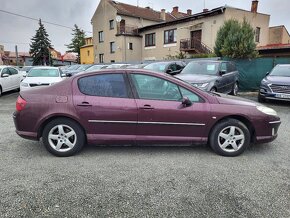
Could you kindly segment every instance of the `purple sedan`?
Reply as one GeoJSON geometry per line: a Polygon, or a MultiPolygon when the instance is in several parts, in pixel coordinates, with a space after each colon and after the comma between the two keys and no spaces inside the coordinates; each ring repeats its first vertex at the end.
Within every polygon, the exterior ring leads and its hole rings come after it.
{"type": "Polygon", "coordinates": [[[276,137],[281,121],[274,110],[257,103],[232,96],[215,93],[207,93],[167,74],[157,74],[153,72],[144,70],[116,69],[79,74],[51,86],[40,89],[22,91],[16,102],[16,110],[13,116],[17,134],[24,138],[35,140],[42,138],[44,144],[48,151],[57,156],[70,156],[81,150],[85,144],[157,144],[165,143],[198,144],[209,144],[216,153],[226,156],[236,156],[242,153],[250,143],[263,143],[273,141],[276,137]]]}

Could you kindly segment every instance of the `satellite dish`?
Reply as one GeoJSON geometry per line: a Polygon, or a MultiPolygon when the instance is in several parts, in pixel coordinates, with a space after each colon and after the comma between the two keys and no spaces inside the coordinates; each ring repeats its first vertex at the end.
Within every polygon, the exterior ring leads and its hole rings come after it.
{"type": "Polygon", "coordinates": [[[116,15],[116,21],[119,22],[122,20],[122,17],[118,15],[117,17],[116,15]]]}

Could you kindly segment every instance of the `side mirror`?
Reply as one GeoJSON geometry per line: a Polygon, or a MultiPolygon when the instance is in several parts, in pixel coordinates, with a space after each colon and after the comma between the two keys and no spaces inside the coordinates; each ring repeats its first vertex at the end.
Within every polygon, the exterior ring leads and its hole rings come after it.
{"type": "Polygon", "coordinates": [[[67,76],[64,72],[63,74],[62,72],[61,77],[67,77],[67,76]]]}
{"type": "Polygon", "coordinates": [[[4,73],[4,75],[3,73],[1,77],[5,78],[10,76],[9,75],[9,74],[4,73]]]}
{"type": "Polygon", "coordinates": [[[172,74],[173,73],[172,69],[167,69],[166,72],[168,74],[172,74]]]}
{"type": "Polygon", "coordinates": [[[188,97],[184,96],[182,100],[182,105],[186,106],[185,107],[193,105],[192,104],[192,103],[189,99],[188,97]]]}
{"type": "Polygon", "coordinates": [[[222,70],[219,72],[220,76],[221,76],[225,74],[226,74],[226,70],[222,70]]]}
{"type": "Polygon", "coordinates": [[[271,73],[267,72],[266,75],[267,76],[271,73]]]}

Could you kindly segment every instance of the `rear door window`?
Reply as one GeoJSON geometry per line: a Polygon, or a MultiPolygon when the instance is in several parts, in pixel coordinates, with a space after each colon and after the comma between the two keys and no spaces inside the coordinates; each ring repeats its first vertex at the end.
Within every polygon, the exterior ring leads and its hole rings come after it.
{"type": "Polygon", "coordinates": [[[129,98],[128,91],[123,74],[103,74],[99,75],[95,75],[91,76],[83,77],[78,80],[78,85],[79,89],[83,94],[93,96],[108,97],[125,98],[129,98]]]}

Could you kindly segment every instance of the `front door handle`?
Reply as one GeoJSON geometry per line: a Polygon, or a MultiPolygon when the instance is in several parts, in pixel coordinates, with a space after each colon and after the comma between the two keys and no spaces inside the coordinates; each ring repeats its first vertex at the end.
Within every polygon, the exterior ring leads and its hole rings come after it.
{"type": "Polygon", "coordinates": [[[144,105],[143,107],[140,107],[140,109],[151,110],[155,108],[150,105],[146,105],[148,104],[144,105]]]}
{"type": "Polygon", "coordinates": [[[79,104],[77,104],[77,106],[86,107],[93,106],[88,102],[83,102],[79,104]]]}

